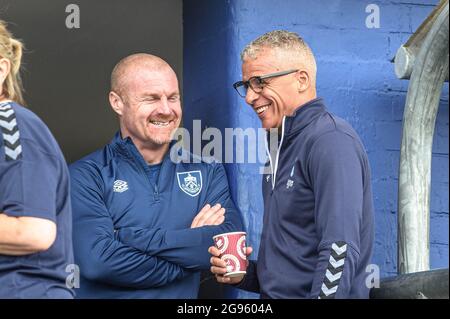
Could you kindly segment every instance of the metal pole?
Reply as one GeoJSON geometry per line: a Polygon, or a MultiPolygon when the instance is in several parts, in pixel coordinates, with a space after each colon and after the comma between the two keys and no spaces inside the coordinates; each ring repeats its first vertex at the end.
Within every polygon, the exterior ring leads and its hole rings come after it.
{"type": "Polygon", "coordinates": [[[429,221],[431,166],[432,144],[436,118],[443,83],[448,74],[449,60],[448,40],[449,36],[449,5],[447,0],[444,7],[426,36],[415,60],[404,113],[399,175],[398,222],[398,269],[400,274],[429,270],[429,221]]]}
{"type": "MultiPolygon", "coordinates": [[[[425,39],[430,30],[434,24],[437,18],[444,8],[447,2],[446,0],[441,0],[440,2],[430,14],[419,27],[414,34],[410,37],[406,43],[399,48],[396,54],[395,59],[395,73],[398,79],[410,79],[412,72],[414,68],[415,60],[419,54],[420,50],[425,39]]],[[[448,82],[448,74],[445,81],[448,82]]]]}

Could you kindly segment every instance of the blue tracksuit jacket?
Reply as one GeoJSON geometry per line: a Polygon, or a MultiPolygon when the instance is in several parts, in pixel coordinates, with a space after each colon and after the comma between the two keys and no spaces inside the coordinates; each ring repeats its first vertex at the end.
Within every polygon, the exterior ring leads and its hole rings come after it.
{"type": "Polygon", "coordinates": [[[178,153],[180,160],[190,159],[190,163],[172,161],[168,153],[163,161],[157,183],[152,182],[149,168],[130,138],[122,139],[118,132],[110,144],[80,160],[70,166],[73,212],[73,233],[75,262],[80,266],[81,284],[77,292],[77,298],[197,298],[201,269],[210,269],[208,247],[213,245],[212,236],[224,232],[243,230],[241,216],[231,199],[226,175],[222,165],[212,162],[193,163],[193,156],[185,151],[178,153]],[[225,222],[218,226],[208,226],[190,229],[193,219],[204,205],[217,203],[226,208],[225,222]]]}
{"type": "Polygon", "coordinates": [[[314,99],[301,107],[291,116],[285,118],[283,122],[281,142],[276,158],[271,160],[272,174],[263,176],[264,215],[262,236],[257,262],[251,263],[244,281],[238,287],[261,293],[261,298],[367,298],[369,291],[365,281],[367,277],[366,268],[371,259],[374,233],[373,208],[369,162],[363,146],[355,131],[343,120],[329,113],[321,99],[314,99]]]}

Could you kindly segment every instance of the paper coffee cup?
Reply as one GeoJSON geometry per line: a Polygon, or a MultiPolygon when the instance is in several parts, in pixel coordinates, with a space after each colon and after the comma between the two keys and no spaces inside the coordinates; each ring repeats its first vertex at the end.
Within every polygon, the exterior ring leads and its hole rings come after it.
{"type": "Polygon", "coordinates": [[[223,276],[229,277],[233,277],[241,275],[246,273],[247,264],[247,260],[245,252],[246,244],[246,232],[228,232],[230,233],[225,233],[214,236],[213,239],[216,247],[220,252],[220,258],[227,263],[227,273],[223,276]]]}

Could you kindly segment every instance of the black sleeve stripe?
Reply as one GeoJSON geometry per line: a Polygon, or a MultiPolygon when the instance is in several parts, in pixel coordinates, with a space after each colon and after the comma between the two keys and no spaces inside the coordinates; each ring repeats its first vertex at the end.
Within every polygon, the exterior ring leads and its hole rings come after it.
{"type": "Polygon", "coordinates": [[[342,272],[344,267],[342,266],[341,266],[337,268],[331,267],[327,267],[327,271],[328,269],[332,275],[335,275],[341,272],[342,272]]]}
{"type": "Polygon", "coordinates": [[[14,111],[11,108],[11,110],[4,112],[0,110],[0,120],[9,122],[10,121],[11,121],[13,117],[15,117],[14,111]]]}
{"type": "Polygon", "coordinates": [[[347,244],[341,241],[333,243],[331,249],[330,256],[323,283],[322,284],[319,299],[334,299],[343,273],[345,260],[347,253],[347,244]]]}
{"type": "Polygon", "coordinates": [[[19,130],[17,125],[16,125],[10,130],[6,127],[1,127],[2,131],[3,134],[4,132],[4,134],[12,136],[19,130]]]}
{"type": "Polygon", "coordinates": [[[16,118],[14,111],[10,105],[8,104],[0,106],[0,126],[1,132],[3,136],[3,145],[5,153],[5,159],[8,161],[16,160],[22,158],[22,147],[20,143],[20,134],[17,123],[16,118]]]}

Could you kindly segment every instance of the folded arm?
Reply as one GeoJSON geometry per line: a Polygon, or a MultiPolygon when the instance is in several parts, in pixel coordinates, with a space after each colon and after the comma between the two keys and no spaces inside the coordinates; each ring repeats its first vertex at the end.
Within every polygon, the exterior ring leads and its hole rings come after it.
{"type": "Polygon", "coordinates": [[[74,219],[73,230],[75,260],[80,267],[81,275],[88,279],[117,286],[142,289],[161,286],[180,279],[192,274],[187,270],[175,264],[153,255],[142,252],[118,240],[114,230],[114,225],[102,198],[103,193],[99,184],[101,180],[93,168],[71,167],[72,203],[74,219]]]}
{"type": "Polygon", "coordinates": [[[155,229],[127,228],[122,229],[117,232],[118,238],[123,242],[138,249],[143,252],[154,255],[176,264],[184,268],[194,270],[207,270],[210,266],[208,248],[214,244],[212,237],[221,233],[243,230],[243,226],[241,214],[232,200],[225,171],[222,165],[216,164],[213,168],[211,179],[208,183],[207,193],[204,204],[209,204],[213,205],[218,203],[225,209],[224,222],[219,225],[211,226],[212,225],[193,228],[176,230],[155,229]]]}

